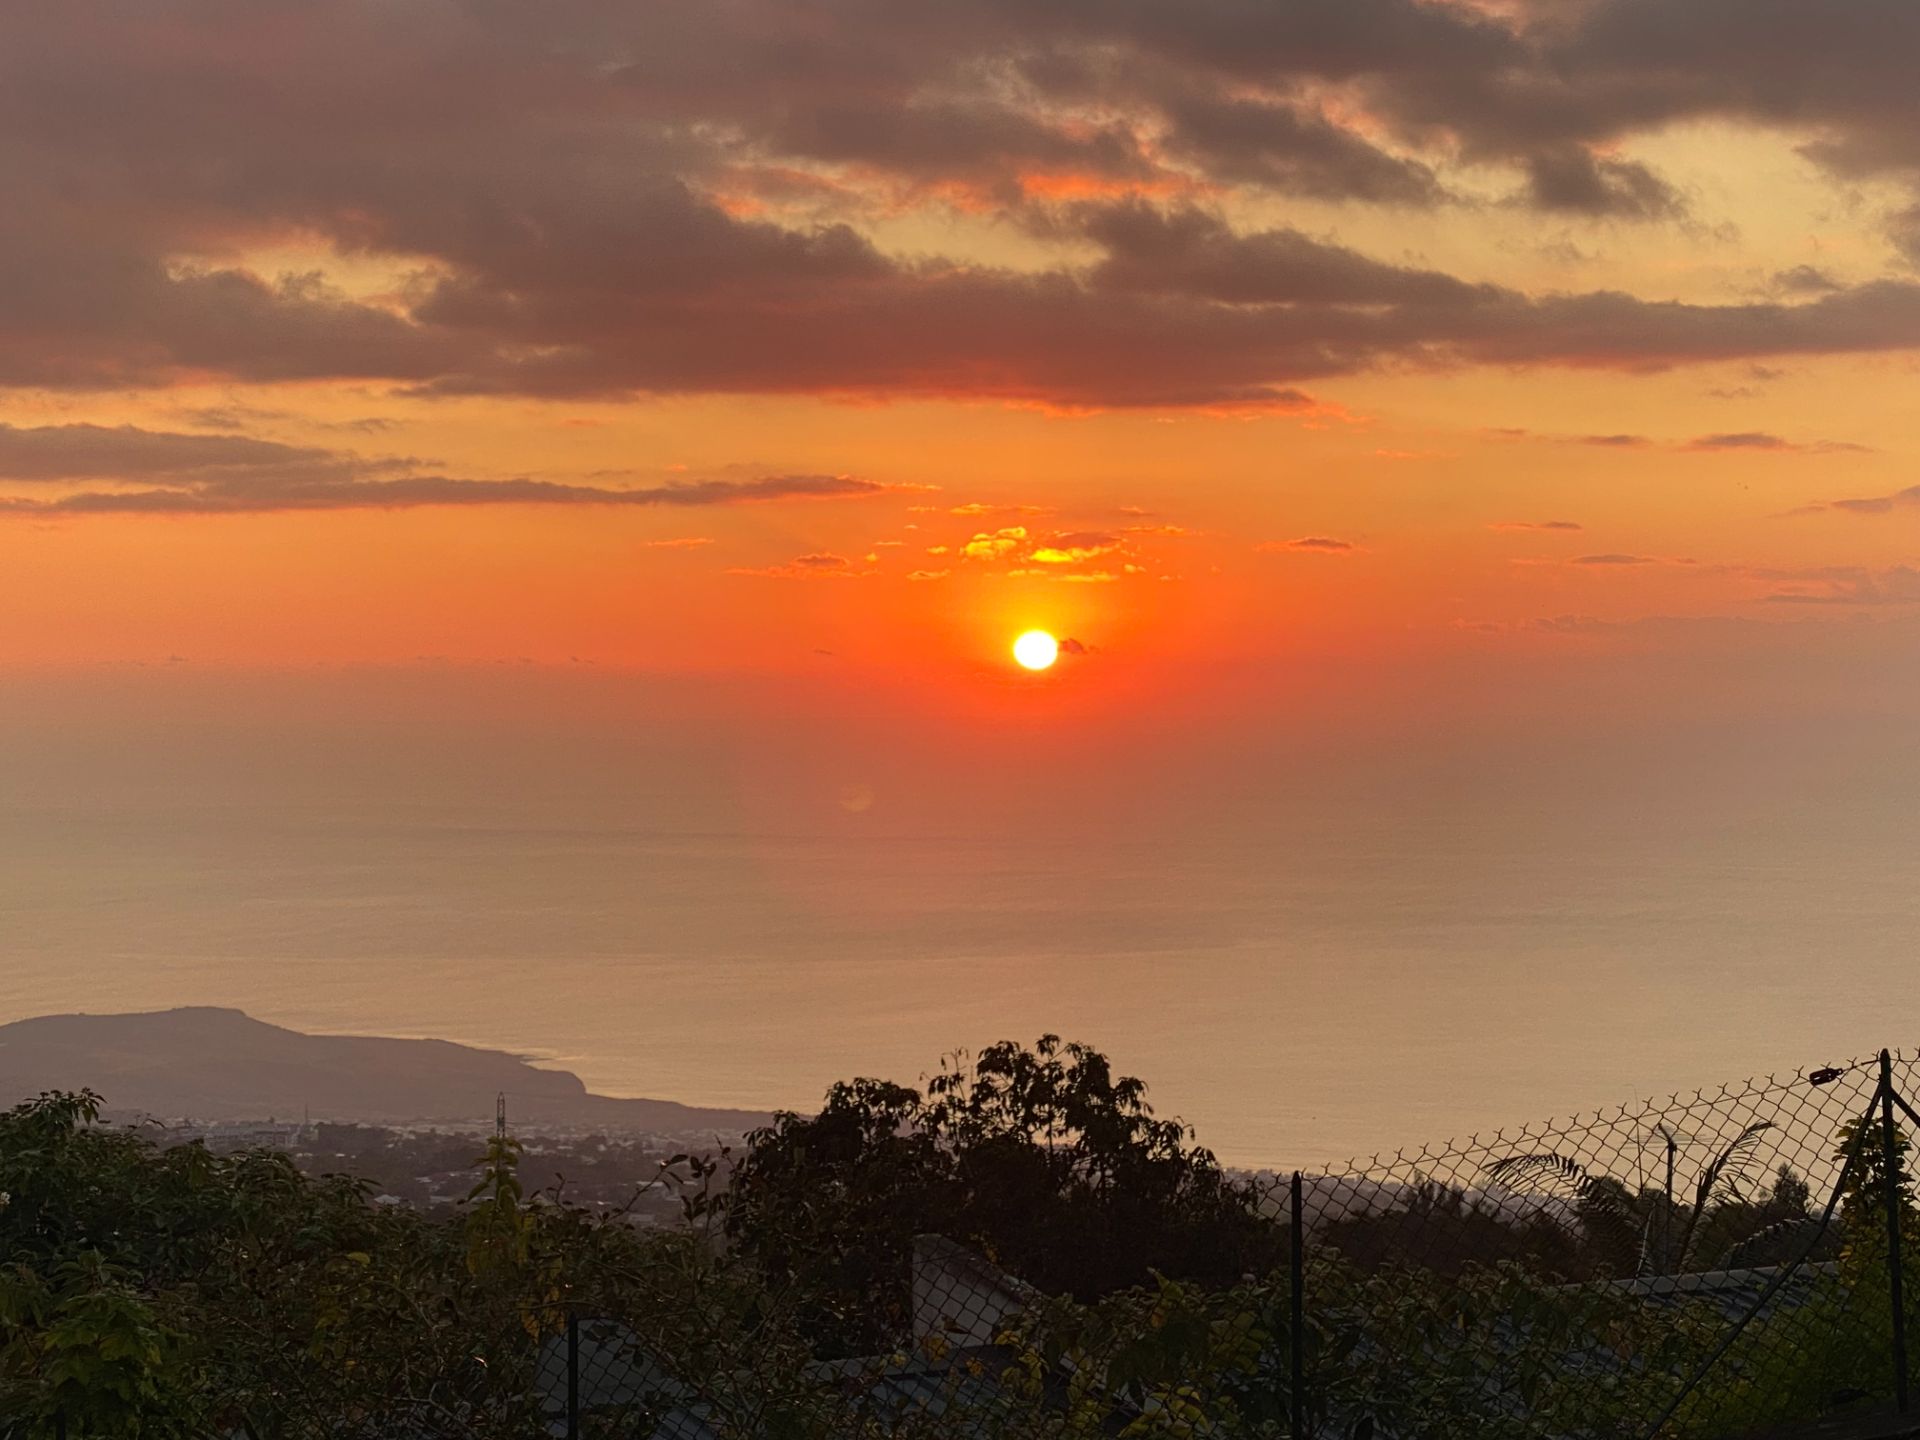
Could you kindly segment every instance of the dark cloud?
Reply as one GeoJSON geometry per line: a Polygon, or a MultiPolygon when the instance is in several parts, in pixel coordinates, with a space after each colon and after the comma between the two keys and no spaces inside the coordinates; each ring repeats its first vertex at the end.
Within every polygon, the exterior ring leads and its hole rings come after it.
{"type": "Polygon", "coordinates": [[[1290,551],[1325,554],[1347,554],[1357,552],[1359,548],[1355,543],[1343,539],[1321,536],[1306,536],[1286,541],[1266,542],[1255,548],[1265,552],[1279,552],[1290,551]]]}
{"type": "Polygon", "coordinates": [[[328,450],[294,446],[238,435],[206,435],[145,430],[131,425],[112,427],[86,423],[28,427],[0,423],[0,481],[52,481],[213,477],[233,473],[311,476],[346,473],[356,468],[376,468],[328,450]]]}
{"type": "Polygon", "coordinates": [[[1760,451],[1786,453],[1830,454],[1835,453],[1865,453],[1871,448],[1852,442],[1825,440],[1798,442],[1767,432],[1733,432],[1704,435],[1688,441],[1684,448],[1697,451],[1760,451]]]}
{"type": "Polygon", "coordinates": [[[1780,451],[1796,448],[1783,438],[1772,434],[1760,432],[1736,432],[1705,435],[1689,441],[1686,448],[1705,451],[1720,450],[1753,450],[1780,451]]]}
{"type": "Polygon", "coordinates": [[[1335,124],[1314,109],[1295,103],[1236,98],[1196,90],[1167,102],[1164,111],[1169,128],[1163,144],[1173,154],[1194,164],[1213,180],[1326,199],[1348,199],[1418,207],[1434,206],[1449,197],[1430,166],[1416,159],[1392,154],[1354,132],[1335,124]]]}
{"type": "Polygon", "coordinates": [[[847,477],[795,476],[629,489],[577,485],[523,478],[491,480],[424,475],[392,479],[267,483],[213,481],[180,488],[81,492],[47,500],[0,499],[0,511],[34,514],[90,514],[113,513],[203,514],[489,505],[701,506],[787,499],[850,498],[886,492],[891,487],[847,477]]]}
{"type": "Polygon", "coordinates": [[[1659,563],[1650,557],[1621,553],[1597,553],[1573,558],[1567,562],[1572,565],[1595,567],[1633,566],[1659,563]]]}
{"type": "Polygon", "coordinates": [[[870,578],[877,571],[856,569],[846,558],[831,554],[820,553],[799,556],[787,563],[760,567],[742,566],[727,567],[724,574],[771,579],[805,580],[826,579],[848,580],[870,578]]]}
{"type": "Polygon", "coordinates": [[[1495,286],[1467,284],[1441,272],[1389,265],[1291,229],[1234,233],[1220,217],[1192,207],[1161,209],[1137,202],[1087,208],[1079,218],[1086,234],[1104,247],[1107,256],[1092,273],[1095,285],[1116,290],[1173,295],[1240,304],[1308,304],[1330,306],[1395,305],[1449,307],[1500,301],[1504,294],[1495,286]]]}
{"type": "MultiPolygon", "coordinates": [[[[1169,197],[1261,190],[1402,207],[1448,203],[1439,176],[1453,157],[1505,167],[1542,210],[1649,222],[1680,214],[1680,197],[1620,144],[1679,120],[1777,126],[1831,171],[1920,185],[1920,17],[1904,0],[1780,0],[1756,15],[1751,0],[1615,0],[1493,11],[1417,0],[971,0],[911,8],[882,0],[745,0],[724,5],[395,6],[360,0],[246,8],[206,0],[80,0],[5,10],[0,45],[0,385],[108,389],[192,381],[361,380],[418,393],[604,397],[702,392],[952,396],[1060,406],[1303,406],[1305,383],[1387,365],[1663,366],[1920,347],[1920,285],[1896,279],[1839,287],[1783,279],[1784,302],[1692,305],[1619,293],[1529,294],[1374,257],[1290,229],[1244,230],[1169,197]],[[1021,270],[882,250],[862,228],[874,215],[940,201],[1015,214],[1058,239],[1052,264],[1021,270]],[[349,292],[312,275],[256,275],[243,257],[296,234],[394,270],[385,293],[349,292]],[[1071,202],[1116,193],[1134,201],[1089,208],[1071,202]]],[[[1892,221],[1894,242],[1912,246],[1919,206],[1892,221]]]]}
{"type": "Polygon", "coordinates": [[[1541,210],[1571,212],[1592,216],[1643,220],[1678,217],[1686,210],[1679,193],[1641,163],[1598,156],[1581,145],[1568,145],[1531,155],[1525,159],[1529,201],[1541,210]]]}
{"type": "Polygon", "coordinates": [[[363,457],[236,436],[214,436],[88,425],[24,428],[0,425],[0,485],[84,484],[89,487],[53,496],[0,496],[0,512],[19,514],[169,513],[203,514],[501,504],[689,507],[797,499],[859,498],[904,488],[849,476],[803,474],[702,480],[660,486],[623,488],[522,478],[474,479],[417,472],[409,459],[363,457]]]}
{"type": "Polygon", "coordinates": [[[1815,503],[1802,508],[1799,513],[1830,511],[1855,514],[1883,514],[1907,507],[1920,507],[1920,485],[1913,485],[1886,495],[1848,498],[1815,503]]]}
{"type": "Polygon", "coordinates": [[[1899,210],[1889,218],[1888,225],[1889,238],[1897,250],[1910,266],[1920,269],[1920,203],[1899,210]]]}
{"type": "Polygon", "coordinates": [[[1627,433],[1560,436],[1519,431],[1500,432],[1511,438],[1529,438],[1603,448],[1643,448],[1655,446],[1674,450],[1698,452],[1766,452],[1788,454],[1814,454],[1871,453],[1871,447],[1852,442],[1825,439],[1806,441],[1794,440],[1767,432],[1723,432],[1699,436],[1683,441],[1660,440],[1644,435],[1627,433]]]}
{"type": "Polygon", "coordinates": [[[1771,279],[1775,289],[1792,294],[1824,294],[1840,290],[1845,287],[1824,271],[1810,265],[1802,264],[1776,273],[1771,279]]]}

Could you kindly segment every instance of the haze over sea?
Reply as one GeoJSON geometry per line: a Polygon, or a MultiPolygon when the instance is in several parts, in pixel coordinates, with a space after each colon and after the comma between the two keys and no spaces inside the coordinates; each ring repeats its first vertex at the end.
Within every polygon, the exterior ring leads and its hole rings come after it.
{"type": "MultiPolygon", "coordinates": [[[[918,699],[847,681],[806,682],[809,702],[752,720],[738,690],[621,676],[422,668],[276,675],[117,670],[13,676],[0,726],[0,1018],[218,1003],[305,1030],[442,1037],[521,1051],[577,1071],[593,1089],[715,1105],[809,1107],[832,1080],[862,1073],[912,1081],[951,1049],[1052,1031],[1099,1046],[1234,1164],[1307,1164],[1920,1040],[1912,964],[1920,921],[1907,677],[1849,679],[1847,714],[1821,700],[1759,704],[1776,662],[1706,673],[1644,656],[1592,670],[1401,676],[1424,693],[1420,724],[1354,727],[1337,678],[1314,678],[1325,714],[1269,703],[1251,720],[1179,714],[1171,696],[1126,734],[1054,711],[985,729],[965,716],[945,730],[918,699]],[[1667,719],[1629,727],[1599,714],[1623,684],[1667,719]],[[1501,714],[1470,699],[1497,680],[1501,714]]],[[[1366,711],[1392,714],[1371,677],[1366,711]]]]}

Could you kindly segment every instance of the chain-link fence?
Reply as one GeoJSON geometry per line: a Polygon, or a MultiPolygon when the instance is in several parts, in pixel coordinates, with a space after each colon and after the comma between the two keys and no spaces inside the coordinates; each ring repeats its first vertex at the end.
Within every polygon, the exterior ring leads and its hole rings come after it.
{"type": "Polygon", "coordinates": [[[1745,1436],[1819,1418],[1906,1408],[1905,1318],[1917,1226],[1905,1157],[1914,1061],[1891,1056],[1750,1082],[1363,1162],[1271,1187],[1269,1205],[1294,1219],[1304,1254],[1293,1281],[1301,1294],[1300,1373],[1295,1389],[1301,1432],[1320,1435],[1745,1436]]]}
{"type": "Polygon", "coordinates": [[[1919,1122],[1913,1059],[1882,1056],[1318,1171],[1256,1178],[1252,1193],[1287,1241],[1281,1270],[1212,1289],[1172,1281],[1084,1303],[1039,1293],[971,1247],[932,1235],[913,1242],[909,1313],[887,1353],[823,1361],[792,1318],[817,1298],[780,1292],[721,1252],[691,1244],[645,1276],[577,1267],[564,1282],[539,1273],[472,1313],[460,1345],[402,1357],[355,1348],[353,1316],[324,1317],[330,1349],[284,1348],[236,1329],[225,1389],[165,1434],[321,1440],[632,1437],[636,1440],[1032,1440],[1113,1435],[1341,1440],[1510,1437],[1514,1440],[1735,1440],[1848,1417],[1852,1436],[1908,1434],[1906,1320],[1919,1286],[1920,1224],[1906,1147],[1919,1122]]]}

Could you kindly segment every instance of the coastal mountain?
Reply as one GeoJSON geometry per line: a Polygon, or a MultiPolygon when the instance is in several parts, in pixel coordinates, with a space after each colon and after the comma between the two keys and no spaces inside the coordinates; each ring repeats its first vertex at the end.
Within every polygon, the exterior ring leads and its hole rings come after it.
{"type": "Polygon", "coordinates": [[[50,1090],[92,1089],[116,1112],[139,1112],[163,1119],[227,1120],[301,1117],[380,1124],[492,1122],[496,1095],[505,1092],[510,1116],[517,1128],[591,1128],[659,1133],[737,1133],[766,1122],[763,1112],[693,1107],[666,1100],[596,1096],[571,1072],[538,1068],[515,1054],[436,1040],[307,1034],[264,1022],[229,1008],[194,1007],[144,1013],[51,1015],[0,1025],[0,1106],[50,1090]]]}

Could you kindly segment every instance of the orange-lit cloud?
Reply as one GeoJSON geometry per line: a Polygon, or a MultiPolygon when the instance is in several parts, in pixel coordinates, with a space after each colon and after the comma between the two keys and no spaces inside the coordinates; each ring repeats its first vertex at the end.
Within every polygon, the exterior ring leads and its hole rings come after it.
{"type": "Polygon", "coordinates": [[[1348,555],[1359,552],[1360,547],[1352,541],[1326,536],[1311,535],[1289,540],[1264,542],[1255,549],[1268,553],[1300,552],[1325,555],[1348,555]]]}

